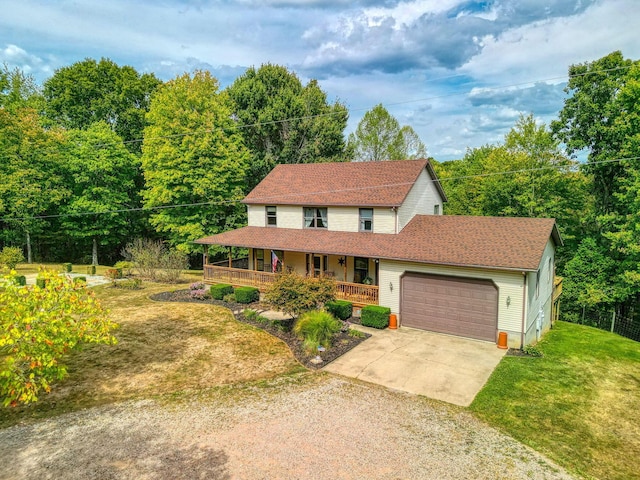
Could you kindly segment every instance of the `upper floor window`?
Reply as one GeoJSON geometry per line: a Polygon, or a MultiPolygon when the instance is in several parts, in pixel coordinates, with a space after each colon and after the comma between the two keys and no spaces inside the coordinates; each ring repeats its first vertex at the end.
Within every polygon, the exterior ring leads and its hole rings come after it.
{"type": "Polygon", "coordinates": [[[373,209],[369,208],[359,208],[359,231],[364,232],[373,232],[373,209]]]}
{"type": "Polygon", "coordinates": [[[324,229],[328,228],[327,208],[305,207],[304,210],[304,228],[320,228],[324,229]]]}
{"type": "Polygon", "coordinates": [[[434,207],[434,215],[439,215],[440,211],[440,206],[439,204],[435,204],[434,207]]]}
{"type": "Polygon", "coordinates": [[[540,284],[540,268],[536,273],[536,280],[535,293],[535,297],[536,299],[539,298],[540,284]]]}
{"type": "Polygon", "coordinates": [[[265,207],[266,213],[266,225],[269,226],[277,226],[277,210],[276,206],[267,206],[265,207]]]}

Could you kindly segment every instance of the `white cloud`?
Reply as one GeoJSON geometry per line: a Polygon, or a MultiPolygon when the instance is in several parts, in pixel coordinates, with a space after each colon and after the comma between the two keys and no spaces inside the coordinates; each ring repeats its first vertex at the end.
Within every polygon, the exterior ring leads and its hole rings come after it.
{"type": "Polygon", "coordinates": [[[609,0],[599,2],[580,14],[574,16],[554,18],[525,25],[510,30],[497,37],[488,35],[482,39],[483,47],[480,53],[469,60],[460,70],[478,79],[495,84],[506,84],[555,78],[553,84],[565,81],[569,65],[597,59],[617,49],[622,49],[625,57],[640,58],[640,38],[637,34],[637,25],[640,18],[637,0],[609,0]]]}
{"type": "Polygon", "coordinates": [[[52,65],[38,56],[30,54],[22,48],[13,44],[7,44],[5,48],[0,50],[0,63],[5,63],[10,66],[20,68],[24,73],[34,75],[50,75],[53,71],[52,65]]]}

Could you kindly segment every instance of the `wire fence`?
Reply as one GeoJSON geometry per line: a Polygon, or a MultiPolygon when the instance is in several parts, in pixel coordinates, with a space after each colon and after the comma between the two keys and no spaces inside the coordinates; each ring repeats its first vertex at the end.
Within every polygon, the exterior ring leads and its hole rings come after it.
{"type": "Polygon", "coordinates": [[[640,316],[626,316],[618,315],[613,311],[608,312],[594,311],[583,311],[582,320],[583,324],[592,326],[615,333],[630,339],[640,342],[640,316]]]}

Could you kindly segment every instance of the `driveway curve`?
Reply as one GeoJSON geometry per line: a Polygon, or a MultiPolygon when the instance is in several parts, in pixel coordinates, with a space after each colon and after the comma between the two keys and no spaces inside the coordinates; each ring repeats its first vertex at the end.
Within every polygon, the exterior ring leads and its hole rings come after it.
{"type": "Polygon", "coordinates": [[[161,401],[145,400],[86,410],[27,425],[11,427],[0,431],[0,479],[419,479],[571,479],[570,475],[537,453],[480,422],[462,409],[413,395],[324,373],[306,373],[251,387],[220,388],[198,396],[161,401]]]}

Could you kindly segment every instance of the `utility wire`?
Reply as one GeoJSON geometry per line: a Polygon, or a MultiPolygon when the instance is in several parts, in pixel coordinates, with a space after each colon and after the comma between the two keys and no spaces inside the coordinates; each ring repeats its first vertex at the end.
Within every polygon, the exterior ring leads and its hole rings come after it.
{"type": "MultiPolygon", "coordinates": [[[[227,206],[239,204],[243,198],[236,198],[227,200],[191,203],[172,205],[164,205],[152,207],[141,207],[118,209],[106,211],[83,212],[22,217],[5,217],[0,219],[4,221],[43,219],[121,213],[139,211],[149,211],[198,206],[227,206]]],[[[504,175],[560,169],[574,170],[582,166],[587,166],[612,163],[619,163],[624,161],[639,160],[640,156],[595,161],[582,164],[577,163],[553,165],[541,167],[459,176],[429,180],[434,183],[440,183],[448,181],[504,175]]],[[[349,192],[411,185],[415,182],[401,182],[380,185],[316,191],[307,191],[300,193],[282,194],[275,196],[252,198],[252,203],[260,203],[279,199],[313,195],[349,192]]]]}

